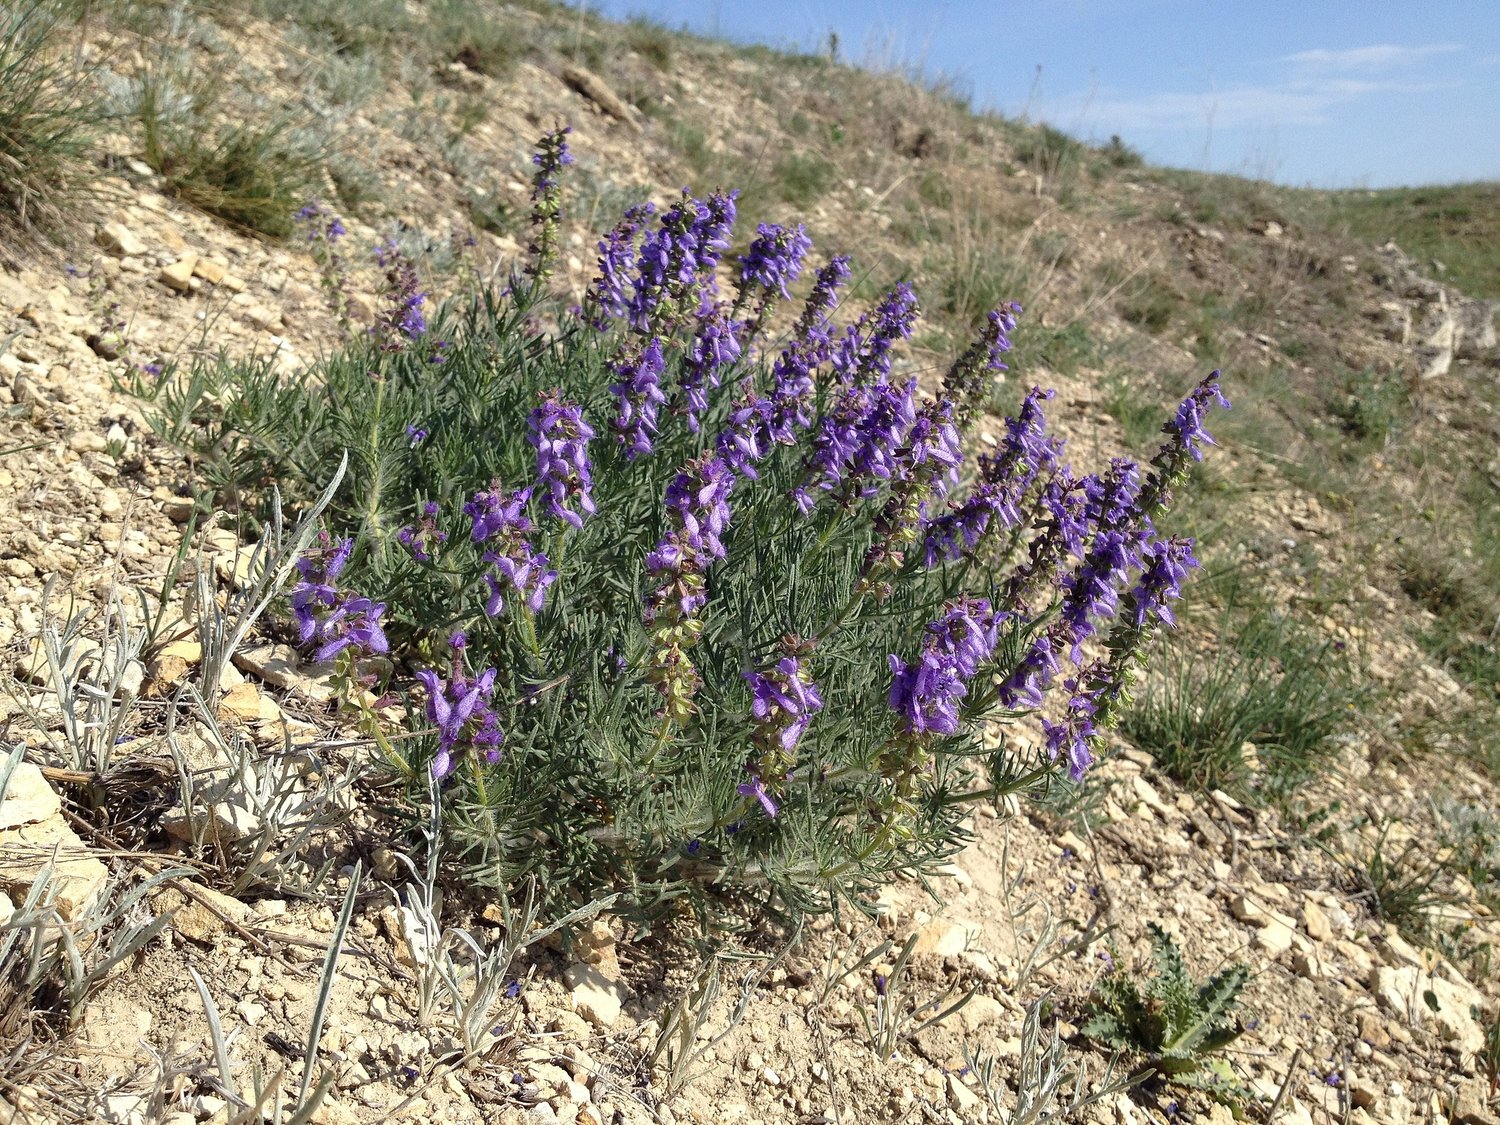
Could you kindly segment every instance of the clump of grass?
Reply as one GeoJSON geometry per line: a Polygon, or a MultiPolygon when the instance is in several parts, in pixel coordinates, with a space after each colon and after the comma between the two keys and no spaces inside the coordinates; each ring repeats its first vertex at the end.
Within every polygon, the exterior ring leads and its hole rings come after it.
{"type": "Polygon", "coordinates": [[[1076,139],[1048,124],[1043,124],[1022,132],[1013,142],[1013,150],[1017,161],[1028,167],[1048,185],[1067,187],[1076,176],[1084,151],[1084,146],[1076,139]]]}
{"type": "Polygon", "coordinates": [[[1107,377],[1104,383],[1104,409],[1119,422],[1132,448],[1146,448],[1161,430],[1160,409],[1153,400],[1143,395],[1138,381],[1134,381],[1121,371],[1107,377]]]}
{"type": "Polygon", "coordinates": [[[0,8],[0,220],[22,227],[56,229],[65,220],[71,198],[87,185],[90,175],[87,156],[99,112],[87,78],[63,55],[61,18],[55,6],[43,0],[26,0],[0,8]]]}
{"type": "Polygon", "coordinates": [[[782,200],[797,206],[807,206],[814,202],[832,187],[835,176],[835,168],[828,160],[814,153],[789,153],[776,162],[774,174],[782,200]]]}
{"type": "Polygon", "coordinates": [[[1247,796],[1279,796],[1318,772],[1330,739],[1344,726],[1359,694],[1337,645],[1312,638],[1288,620],[1260,610],[1245,616],[1226,610],[1213,659],[1176,647],[1165,656],[1162,675],[1149,683],[1121,725],[1126,737],[1155,756],[1165,772],[1181,782],[1209,789],[1221,788],[1247,796]]]}
{"type": "MultiPolygon", "coordinates": [[[[1098,345],[1087,325],[1080,320],[1073,320],[1057,327],[1034,325],[1028,338],[1016,342],[1007,361],[1013,370],[1019,373],[1023,382],[1031,378],[1038,364],[1063,375],[1075,375],[1082,364],[1094,359],[1098,345]]],[[[1153,423],[1153,432],[1160,427],[1160,411],[1156,408],[1153,423]]]]}
{"type": "Polygon", "coordinates": [[[1167,328],[1182,307],[1183,301],[1182,297],[1168,279],[1161,276],[1150,275],[1141,278],[1123,292],[1120,304],[1120,315],[1127,321],[1155,334],[1159,334],[1167,328]]]}
{"type": "Polygon", "coordinates": [[[1396,372],[1367,367],[1357,372],[1349,371],[1342,381],[1342,395],[1333,404],[1334,413],[1346,435],[1353,440],[1360,452],[1384,447],[1399,427],[1407,402],[1407,390],[1404,382],[1396,372]]]}
{"type": "Polygon", "coordinates": [[[356,4],[346,0],[255,0],[252,6],[255,13],[269,19],[291,21],[307,32],[325,35],[333,41],[339,54],[349,56],[366,54],[380,56],[393,47],[410,41],[412,21],[403,0],[360,0],[356,4]]]}
{"type": "Polygon", "coordinates": [[[1390,834],[1398,822],[1393,819],[1380,820],[1373,839],[1362,837],[1349,861],[1350,871],[1359,888],[1359,895],[1377,917],[1396,926],[1403,936],[1420,943],[1429,941],[1433,935],[1432,908],[1455,902],[1454,895],[1438,888],[1444,865],[1430,856],[1430,844],[1419,836],[1410,836],[1398,847],[1390,834]]]}
{"type": "Polygon", "coordinates": [[[513,21],[503,23],[485,16],[470,0],[443,0],[430,8],[425,28],[431,51],[444,63],[460,63],[471,71],[491,77],[502,77],[511,72],[526,50],[526,42],[517,36],[513,21]]]}
{"type": "Polygon", "coordinates": [[[1136,149],[1123,141],[1119,135],[1111,135],[1109,142],[1098,149],[1099,154],[1109,166],[1117,168],[1131,168],[1140,166],[1145,162],[1142,154],[1136,149]]]}
{"type": "Polygon", "coordinates": [[[658,70],[664,73],[671,72],[673,57],[673,38],[671,32],[661,25],[647,18],[638,16],[625,25],[624,34],[626,44],[658,70]]]}
{"type": "Polygon", "coordinates": [[[149,71],[135,84],[135,110],[142,128],[145,161],[165,179],[168,189],[185,202],[234,225],[280,239],[292,233],[292,214],[308,199],[320,194],[327,154],[295,132],[290,119],[218,125],[212,119],[213,97],[191,97],[178,92],[168,77],[149,71]]]}

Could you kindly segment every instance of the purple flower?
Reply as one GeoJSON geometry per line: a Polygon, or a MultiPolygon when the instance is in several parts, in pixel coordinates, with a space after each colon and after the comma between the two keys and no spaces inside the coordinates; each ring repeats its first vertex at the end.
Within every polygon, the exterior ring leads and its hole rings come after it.
{"type": "Polygon", "coordinates": [[[428,438],[429,434],[428,430],[414,423],[410,423],[404,428],[411,448],[415,448],[424,442],[428,438]]]}
{"type": "Polygon", "coordinates": [[[727,501],[736,478],[722,459],[705,455],[687,463],[668,486],[664,502],[672,528],[645,558],[645,568],[654,586],[645,601],[643,617],[652,639],[652,661],[647,674],[664,699],[663,718],[670,723],[684,724],[696,710],[695,697],[702,681],[687,652],[695,644],[703,626],[697,615],[707,601],[705,574],[712,561],[726,555],[721,538],[732,515],[727,501]]]}
{"type": "Polygon", "coordinates": [[[727,417],[725,425],[716,438],[716,451],[734,474],[752,480],[758,479],[756,465],[765,457],[773,443],[771,420],[773,412],[772,404],[761,396],[752,394],[735,405],[727,417]]]}
{"type": "Polygon", "coordinates": [[[691,315],[703,315],[711,308],[716,286],[712,276],[723,250],[728,249],[730,232],[735,219],[737,192],[716,192],[706,200],[693,199],[685,190],[683,198],[661,215],[658,229],[644,236],[637,262],[635,285],[628,309],[631,326],[642,333],[655,334],[661,327],[691,315]]]}
{"type": "Polygon", "coordinates": [[[907,734],[935,733],[949,735],[956,733],[960,722],[958,707],[967,694],[967,683],[992,656],[998,637],[998,624],[988,600],[966,597],[946,604],[943,615],[927,625],[921,651],[917,660],[909,665],[893,654],[887,657],[893,676],[888,705],[896,711],[907,734]]]}
{"type": "Polygon", "coordinates": [[[639,232],[656,209],[652,202],[644,202],[626,209],[619,223],[597,244],[601,255],[598,260],[599,272],[589,287],[585,303],[588,321],[596,330],[603,331],[609,327],[612,320],[624,316],[627,310],[627,288],[631,268],[635,263],[636,243],[639,232]]]}
{"type": "Polygon", "coordinates": [[[531,223],[534,233],[530,247],[531,259],[526,268],[526,274],[540,282],[550,276],[555,258],[561,209],[560,173],[562,169],[575,161],[565,140],[572,127],[565,127],[546,134],[539,140],[532,161],[536,169],[533,178],[531,223]]]}
{"type": "Polygon", "coordinates": [[[1168,603],[1180,597],[1182,582],[1189,570],[1200,565],[1193,553],[1194,542],[1190,537],[1152,541],[1142,552],[1142,569],[1137,586],[1131,591],[1134,610],[1134,626],[1141,630],[1152,618],[1173,627],[1176,621],[1168,603]]]}
{"type": "Polygon", "coordinates": [[[768,792],[762,779],[758,777],[752,777],[750,781],[739,784],[736,788],[738,793],[745,797],[753,798],[761,804],[767,816],[775,818],[780,810],[768,792]]]}
{"type": "Polygon", "coordinates": [[[487,551],[482,557],[494,568],[484,576],[490,591],[484,608],[487,616],[498,616],[504,609],[504,590],[508,588],[515,591],[532,613],[539,613],[544,606],[546,590],[556,581],[559,572],[549,568],[549,559],[545,553],[536,552],[528,541],[518,540],[507,552],[487,551]]]}
{"type": "Polygon", "coordinates": [[[596,509],[590,494],[592,481],[586,443],[594,436],[594,431],[584,420],[579,405],[559,400],[557,392],[543,396],[541,404],[530,413],[528,441],[537,451],[538,473],[537,488],[544,491],[548,512],[576,529],[582,529],[584,515],[593,515],[596,509]],[[568,506],[575,498],[583,515],[568,506]]]}
{"type": "Polygon", "coordinates": [[[1059,624],[1061,636],[1070,646],[1070,655],[1075,664],[1082,663],[1081,648],[1084,641],[1096,634],[1098,622],[1112,618],[1118,609],[1119,593],[1124,586],[1133,558],[1127,535],[1122,531],[1109,530],[1097,534],[1087,557],[1074,573],[1061,579],[1064,592],[1059,624]]]}
{"type": "Polygon", "coordinates": [[[332,244],[345,236],[347,232],[339,217],[320,201],[315,199],[307,203],[293,215],[294,222],[306,226],[306,238],[309,243],[321,242],[332,244]]]}
{"type": "Polygon", "coordinates": [[[837,292],[850,276],[850,259],[843,254],[832,258],[818,273],[797,325],[794,336],[799,341],[816,345],[821,349],[821,358],[826,359],[831,342],[830,317],[837,303],[837,292]]]}
{"type": "Polygon", "coordinates": [[[375,655],[388,652],[388,644],[380,621],[387,606],[364,597],[352,597],[340,601],[318,625],[318,636],[324,642],[314,653],[314,661],[320,662],[328,661],[349,646],[375,655]]]}
{"type": "Polygon", "coordinates": [[[414,340],[425,334],[427,327],[422,308],[426,295],[421,289],[415,266],[392,238],[375,247],[374,255],[378,266],[384,271],[383,306],[370,330],[380,342],[381,351],[391,352],[403,350],[414,340]]]}
{"type": "Polygon", "coordinates": [[[625,357],[611,367],[619,380],[608,388],[619,400],[619,410],[615,424],[618,439],[625,448],[627,458],[631,460],[652,451],[652,439],[657,432],[657,408],[667,401],[659,383],[665,367],[661,338],[654,336],[636,358],[625,357]]]}
{"type": "Polygon", "coordinates": [[[1006,419],[1007,434],[998,454],[979,458],[979,480],[963,503],[931,522],[926,537],[926,565],[956,558],[965,551],[974,550],[993,527],[1007,531],[1023,524],[1022,503],[1036,481],[1056,468],[1063,444],[1047,435],[1042,402],[1053,397],[1054,391],[1032,388],[1015,417],[1006,419]]]}
{"type": "Polygon", "coordinates": [[[422,514],[417,524],[404,527],[398,532],[397,540],[410,549],[417,560],[424,562],[431,561],[433,548],[447,540],[447,533],[438,528],[436,519],[440,506],[435,502],[428,502],[423,505],[422,514]]]}
{"type": "Polygon", "coordinates": [[[291,593],[291,604],[300,646],[321,641],[313,656],[318,663],[331,659],[346,648],[352,647],[376,654],[388,652],[388,644],[380,621],[387,606],[363,597],[355,597],[339,589],[337,579],[352,554],[353,540],[346,538],[334,546],[326,532],[320,534],[319,544],[299,558],[296,565],[301,579],[291,593]]]}
{"type": "Polygon", "coordinates": [[[739,257],[741,288],[745,290],[752,286],[759,286],[768,293],[775,292],[785,299],[790,296],[789,287],[800,275],[804,259],[813,245],[802,224],[792,227],[770,224],[760,224],[757,229],[758,236],[751,244],[746,255],[739,257]]]}
{"type": "Polygon", "coordinates": [[[741,347],[725,312],[721,308],[700,319],[699,329],[690,346],[684,361],[679,386],[684,402],[680,405],[686,415],[690,432],[699,432],[699,415],[708,409],[706,386],[719,387],[721,379],[720,371],[740,357],[741,347]]]}
{"type": "Polygon", "coordinates": [[[1002,356],[1011,349],[1009,333],[1013,332],[1021,309],[1017,303],[1010,302],[990,312],[979,338],[954,362],[943,382],[943,396],[955,404],[955,413],[963,425],[982,407],[987,393],[993,381],[992,373],[1008,370],[1002,356]]]}
{"type": "Polygon", "coordinates": [[[439,730],[439,748],[432,765],[433,776],[439,780],[451,773],[456,764],[454,754],[461,743],[467,743],[484,754],[490,763],[498,761],[504,737],[497,715],[490,704],[496,674],[494,669],[487,669],[472,680],[456,668],[446,681],[432,670],[422,670],[415,673],[427,691],[426,716],[439,730]]]}
{"type": "Polygon", "coordinates": [[[890,291],[878,306],[865,314],[854,324],[850,325],[832,357],[834,370],[842,382],[862,384],[883,381],[889,373],[891,360],[890,350],[896,341],[910,336],[918,314],[918,307],[915,292],[909,284],[902,282],[890,291]]]}
{"type": "Polygon", "coordinates": [[[831,491],[843,484],[851,495],[871,496],[877,491],[880,481],[890,480],[900,472],[907,438],[916,419],[915,380],[909,380],[899,388],[884,382],[870,384],[846,383],[820,422],[807,468],[805,483],[792,494],[804,515],[817,503],[811,490],[831,491]]]}
{"type": "Polygon", "coordinates": [[[1041,724],[1046,737],[1049,756],[1054,760],[1064,756],[1068,762],[1070,775],[1075,782],[1080,781],[1095,759],[1093,748],[1101,735],[1094,722],[1098,702],[1093,693],[1076,691],[1070,699],[1065,720],[1058,724],[1044,719],[1041,724]]]}
{"type": "Polygon", "coordinates": [[[500,481],[492,480],[490,489],[477,492],[472,500],[465,504],[463,511],[473,521],[472,540],[481,542],[504,530],[513,530],[523,533],[532,529],[531,521],[523,514],[532,494],[532,488],[523,488],[507,495],[500,481]]]}
{"type": "Polygon", "coordinates": [[[546,590],[557,578],[557,570],[550,569],[548,556],[536,551],[526,537],[534,525],[523,513],[532,493],[531,488],[521,489],[507,495],[498,479],[488,490],[477,493],[464,509],[473,522],[472,540],[493,544],[482,558],[494,568],[484,575],[489,591],[484,611],[493,618],[504,611],[504,594],[507,589],[517,593],[531,612],[540,612],[544,604],[546,590]]]}
{"type": "Polygon", "coordinates": [[[819,689],[794,655],[783,655],[772,669],[766,672],[750,671],[743,674],[752,691],[752,715],[762,736],[783,754],[791,755],[811,722],[812,716],[823,708],[823,700],[819,689]]]}
{"type": "Polygon", "coordinates": [[[849,461],[849,483],[851,488],[866,496],[873,495],[877,487],[875,481],[889,481],[901,472],[906,443],[916,419],[916,381],[912,378],[899,388],[885,382],[870,388],[869,405],[858,426],[858,443],[849,461]]]}
{"type": "Polygon", "coordinates": [[[562,168],[573,164],[575,160],[565,139],[571,132],[571,125],[544,135],[539,141],[537,151],[531,156],[531,162],[537,169],[533,181],[532,200],[536,201],[552,192],[558,185],[558,178],[562,168]]]}
{"type": "Polygon", "coordinates": [[[1176,445],[1188,453],[1196,461],[1202,461],[1203,454],[1201,446],[1216,444],[1213,438],[1203,426],[1203,417],[1208,407],[1215,404],[1225,409],[1230,408],[1230,403],[1222,393],[1218,381],[1220,373],[1215,371],[1198,385],[1190,395],[1181,403],[1173,419],[1164,427],[1176,445]]]}
{"type": "Polygon", "coordinates": [[[703,457],[690,463],[673,478],[665,493],[665,506],[673,515],[682,532],[682,547],[706,560],[721,559],[726,553],[720,538],[727,526],[732,515],[727,501],[734,484],[735,476],[721,457],[703,457]]]}
{"type": "Polygon", "coordinates": [[[1061,668],[1052,640],[1045,631],[1035,637],[1026,653],[1000,687],[999,696],[1002,703],[1008,708],[1036,708],[1042,705],[1046,691],[1061,668]]]}

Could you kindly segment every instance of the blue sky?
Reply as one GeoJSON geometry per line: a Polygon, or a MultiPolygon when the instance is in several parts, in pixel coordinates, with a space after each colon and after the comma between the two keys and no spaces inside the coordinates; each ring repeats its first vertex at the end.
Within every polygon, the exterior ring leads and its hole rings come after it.
{"type": "Polygon", "coordinates": [[[979,107],[1050,124],[1088,140],[1105,141],[1114,133],[1158,163],[1323,187],[1376,187],[1500,178],[1500,0],[993,0],[924,4],[874,0],[590,0],[588,10],[616,19],[640,13],[671,27],[805,50],[823,50],[833,30],[845,61],[911,68],[956,79],[979,107]]]}

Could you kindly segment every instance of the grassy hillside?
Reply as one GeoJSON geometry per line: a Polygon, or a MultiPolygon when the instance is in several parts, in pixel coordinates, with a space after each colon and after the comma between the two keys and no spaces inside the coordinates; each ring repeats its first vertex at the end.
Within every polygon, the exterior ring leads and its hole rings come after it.
{"type": "MultiPolygon", "coordinates": [[[[1051,785],[1013,821],[1033,833],[1031,861],[1081,944],[1047,945],[1067,929],[1013,901],[1009,852],[985,836],[965,896],[975,915],[1001,917],[1015,940],[977,961],[964,934],[922,941],[934,997],[981,984],[998,1018],[1044,981],[1057,1016],[1076,1029],[1114,955],[1091,950],[1105,920],[1120,927],[1122,969],[1145,964],[1142,924],[1153,916],[1186,931],[1197,965],[1243,955],[1266,969],[1247,991],[1270,1014],[1238,1065],[1269,1104],[1277,1081],[1344,1089],[1327,1080],[1359,1054],[1377,1068],[1382,1090],[1455,1078],[1443,1098],[1410,1111],[1457,1118],[1459,1082],[1500,1073],[1493,920],[1500,909],[1500,350],[1484,334],[1500,295],[1500,184],[1323,192],[1150,166],[1122,140],[1094,147],[1048,127],[978,112],[955,90],[857,66],[677,33],[636,19],[616,26],[569,6],[487,0],[27,0],[0,13],[0,644],[26,656],[48,611],[36,591],[52,575],[86,603],[122,576],[161,584],[183,526],[216,513],[227,525],[248,497],[269,493],[274,461],[226,422],[270,402],[270,387],[322,357],[357,354],[391,284],[370,250],[390,245],[429,309],[505,289],[533,240],[530,147],[542,133],[567,124],[574,156],[565,183],[550,300],[580,301],[595,271],[600,236],[635,202],[738,188],[739,224],[726,260],[746,251],[757,223],[805,223],[820,255],[850,254],[855,272],[837,322],[853,321],[895,282],[913,281],[924,314],[898,368],[934,388],[990,310],[1016,299],[1025,307],[1007,371],[990,389],[977,440],[989,448],[1033,385],[1056,388],[1047,415],[1077,465],[1150,459],[1163,418],[1209,370],[1221,370],[1233,410],[1213,420],[1219,446],[1180,490],[1172,527],[1197,536],[1202,565],[1182,602],[1181,625],[1137,685],[1105,776],[1082,786],[1051,785]],[[1434,1037],[1374,1042],[1375,971],[1431,974],[1407,941],[1437,949],[1488,1003],[1434,1037]],[[83,488],[80,508],[112,488],[125,527],[67,526],[25,506],[83,488]],[[1278,941],[1281,928],[1326,932],[1314,951],[1278,941]],[[1318,902],[1335,902],[1349,923],[1335,944],[1318,902]],[[1275,922],[1244,890],[1280,895],[1275,922]],[[66,553],[96,549],[101,578],[66,553]],[[1488,1056],[1467,1039],[1482,1022],[1488,1056]]],[[[715,1067],[700,1121],[753,1082],[775,1092],[778,1120],[819,1118],[824,1086],[799,1077],[796,1095],[761,1055],[789,1029],[835,1038],[856,1092],[846,1120],[909,1115],[917,1079],[893,1068],[893,1043],[958,1120],[981,1119],[953,1088],[997,1063],[957,1061],[990,1033],[979,1017],[939,1045],[909,1029],[936,1010],[914,1001],[897,1011],[897,980],[908,963],[842,917],[820,950],[848,941],[825,965],[771,970],[776,940],[717,932],[690,937],[696,969],[675,948],[588,930],[585,954],[626,977],[658,1025],[609,1040],[624,1105],[668,1099],[703,1065],[715,1067]],[[701,1020],[744,1018],[751,998],[784,1006],[715,1061],[701,1020]],[[760,958],[768,976],[746,976],[735,959],[760,958]],[[728,998],[730,976],[744,978],[745,1004],[728,998]]],[[[402,881],[389,849],[418,848],[423,816],[389,794],[362,789],[354,825],[316,856],[324,874],[384,854],[382,880],[402,881]]],[[[129,790],[129,813],[82,804],[71,819],[123,860],[131,825],[162,818],[176,774],[164,756],[119,784],[129,790]]],[[[568,985],[526,977],[527,1005],[548,1036],[574,1035],[568,985]]],[[[512,940],[513,917],[454,879],[449,912],[512,940]]],[[[161,1012],[200,1004],[181,988],[194,941],[153,978],[161,1012]]],[[[395,1087],[448,1047],[400,1039],[383,1080],[395,1087]]],[[[512,1098],[511,1072],[535,1064],[568,1080],[551,1054],[504,1054],[493,1104],[512,1098]]],[[[509,323],[518,362],[564,315],[546,312],[509,323]]],[[[325,737],[345,720],[325,694],[287,704],[325,737]]],[[[360,917],[359,947],[398,937],[411,918],[360,917]]],[[[0,736],[36,713],[43,680],[0,716],[0,736]]],[[[1156,1122],[1176,1118],[1175,1086],[1141,1087],[1156,1122]]],[[[373,1043],[383,1008],[362,995],[351,1019],[373,1043]]],[[[221,902],[262,953],[260,916],[221,902]]],[[[153,716],[187,696],[152,684],[144,694],[153,716]]],[[[486,1000],[514,997],[507,954],[486,1000]]],[[[251,884],[225,864],[207,874],[238,894],[251,884]]],[[[60,719],[27,743],[51,754],[60,719]]],[[[53,780],[79,788],[80,770],[51,764],[53,780]]],[[[381,953],[403,985],[420,970],[381,953]]]]}

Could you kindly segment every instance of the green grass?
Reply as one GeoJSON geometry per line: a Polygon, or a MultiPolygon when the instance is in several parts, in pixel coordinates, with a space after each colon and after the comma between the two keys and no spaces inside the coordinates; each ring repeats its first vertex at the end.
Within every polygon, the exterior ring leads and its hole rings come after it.
{"type": "Polygon", "coordinates": [[[835,166],[825,158],[815,153],[790,153],[777,161],[774,167],[774,179],[781,198],[788,203],[798,207],[805,207],[815,202],[832,187],[836,176],[835,166]]]}
{"type": "Polygon", "coordinates": [[[24,0],[0,9],[0,220],[15,226],[57,230],[65,220],[74,199],[93,177],[87,156],[99,117],[96,101],[89,90],[87,76],[67,62],[62,43],[63,25],[54,5],[41,0],[24,0]]]}
{"type": "Polygon", "coordinates": [[[1421,266],[1473,296],[1500,297],[1500,190],[1500,182],[1491,181],[1444,186],[1327,193],[1309,200],[1306,208],[1326,225],[1353,238],[1376,246],[1391,238],[1421,266]],[[1432,263],[1441,262],[1443,271],[1438,272],[1432,263]]]}
{"type": "Polygon", "coordinates": [[[241,228],[281,239],[292,233],[292,214],[309,199],[321,194],[330,153],[313,146],[305,136],[295,136],[292,122],[285,118],[264,123],[216,124],[213,113],[216,94],[202,94],[185,100],[166,75],[150,72],[139,81],[136,108],[146,162],[163,177],[170,192],[187,203],[241,228]]]}
{"type": "Polygon", "coordinates": [[[510,73],[530,48],[525,38],[518,35],[514,20],[480,8],[470,0],[442,0],[429,6],[424,28],[429,47],[435,57],[445,63],[459,63],[470,70],[491,77],[502,77],[510,73]]]}
{"type": "Polygon", "coordinates": [[[645,17],[637,16],[624,26],[623,32],[626,45],[646,60],[659,71],[666,73],[672,70],[674,34],[663,26],[645,17]]]}
{"type": "Polygon", "coordinates": [[[1398,846],[1390,837],[1396,820],[1380,821],[1374,840],[1360,839],[1350,865],[1352,874],[1358,886],[1358,895],[1377,917],[1396,926],[1403,936],[1418,943],[1429,942],[1433,935],[1432,908],[1454,903],[1455,897],[1440,888],[1445,865],[1432,857],[1430,842],[1416,834],[1398,846]]]}
{"type": "Polygon", "coordinates": [[[1322,770],[1333,735],[1349,723],[1358,695],[1339,649],[1306,633],[1293,622],[1258,609],[1245,614],[1231,606],[1224,611],[1212,656],[1189,650],[1180,642],[1169,648],[1160,663],[1161,672],[1149,677],[1120,728],[1131,742],[1155,756],[1164,771],[1181,783],[1205,789],[1222,789],[1248,797],[1277,799],[1322,770]]]}

